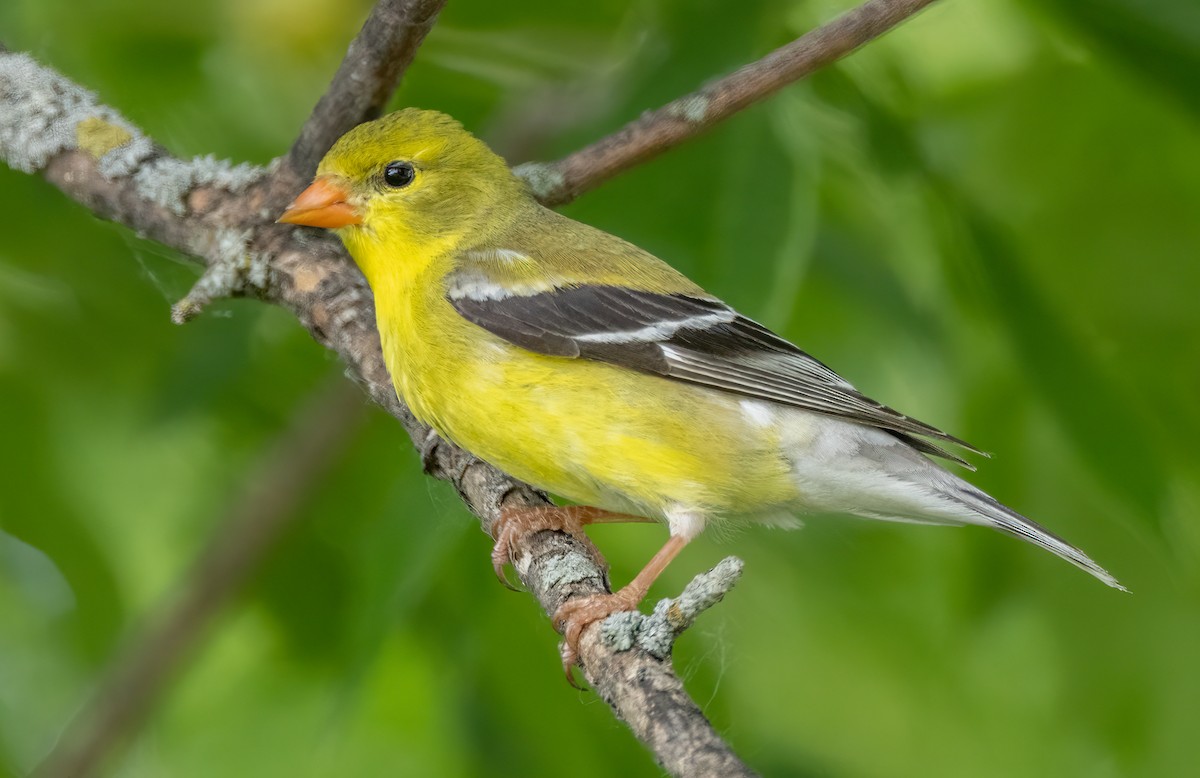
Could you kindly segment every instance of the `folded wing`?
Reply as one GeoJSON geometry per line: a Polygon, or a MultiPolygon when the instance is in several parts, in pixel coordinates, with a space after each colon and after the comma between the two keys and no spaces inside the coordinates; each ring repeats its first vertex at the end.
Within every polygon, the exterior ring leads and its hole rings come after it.
{"type": "Polygon", "coordinates": [[[543,355],[597,360],[654,375],[841,418],[886,430],[923,452],[971,465],[918,435],[979,451],[963,441],[870,399],[818,360],[720,301],[687,295],[655,293],[605,285],[571,286],[524,294],[504,294],[495,288],[451,281],[448,300],[465,319],[520,347],[543,355]]]}

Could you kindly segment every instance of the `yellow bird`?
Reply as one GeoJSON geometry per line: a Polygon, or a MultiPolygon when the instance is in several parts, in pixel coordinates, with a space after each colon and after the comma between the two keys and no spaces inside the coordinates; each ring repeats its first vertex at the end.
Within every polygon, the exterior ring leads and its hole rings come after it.
{"type": "Polygon", "coordinates": [[[1118,589],[1117,580],[1083,553],[932,461],[933,456],[965,463],[942,446],[966,443],[862,395],[847,381],[797,347],[729,307],[656,257],[621,239],[542,207],[501,158],[446,114],[408,108],[355,128],[340,139],[321,161],[316,178],[279,221],[335,229],[372,287],[384,357],[397,390],[416,416],[443,436],[521,480],[585,506],[506,514],[499,519],[494,560],[502,566],[517,535],[551,527],[581,535],[583,523],[644,518],[666,522],[670,539],[632,582],[614,594],[568,601],[554,618],[566,636],[566,660],[571,663],[583,627],[613,612],[636,608],[665,566],[708,525],[721,522],[790,524],[797,513],[836,512],[883,520],[991,527],[1039,545],[1118,589]]]}

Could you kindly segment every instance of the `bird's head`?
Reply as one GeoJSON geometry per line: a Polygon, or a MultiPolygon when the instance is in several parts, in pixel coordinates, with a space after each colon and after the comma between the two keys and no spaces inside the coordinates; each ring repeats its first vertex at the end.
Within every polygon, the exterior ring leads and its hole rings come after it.
{"type": "Polygon", "coordinates": [[[355,254],[355,243],[387,241],[395,245],[430,246],[464,236],[486,213],[528,196],[505,162],[452,118],[439,112],[407,108],[355,127],[339,139],[320,162],[315,180],[287,209],[278,221],[335,229],[355,254]]]}

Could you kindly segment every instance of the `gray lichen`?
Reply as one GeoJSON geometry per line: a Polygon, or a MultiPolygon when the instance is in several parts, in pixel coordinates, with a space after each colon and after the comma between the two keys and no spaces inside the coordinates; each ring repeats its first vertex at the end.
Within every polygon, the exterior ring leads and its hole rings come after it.
{"type": "Polygon", "coordinates": [[[561,190],[565,183],[565,177],[550,163],[524,163],[513,170],[514,174],[525,180],[533,194],[540,200],[551,199],[561,190]]]}
{"type": "MultiPolygon", "coordinates": [[[[112,109],[100,104],[94,94],[77,85],[23,53],[0,53],[0,156],[13,168],[30,174],[42,169],[53,156],[67,150],[80,148],[79,126],[98,128],[103,125],[112,137],[125,136],[124,145],[140,140],[148,144],[141,132],[112,109]]],[[[105,154],[112,153],[112,149],[104,149],[105,154]]]]}
{"type": "Polygon", "coordinates": [[[207,304],[216,299],[261,294],[267,289],[270,282],[270,256],[248,250],[251,232],[229,229],[216,229],[191,247],[193,252],[208,259],[208,267],[185,297],[172,307],[172,320],[179,325],[185,323],[200,313],[207,304]]]}
{"type": "Polygon", "coordinates": [[[162,152],[148,137],[137,135],[124,144],[110,150],[100,158],[99,165],[101,174],[110,179],[127,177],[137,172],[149,160],[162,152]]]}
{"type": "MultiPolygon", "coordinates": [[[[589,557],[579,552],[573,551],[559,558],[556,564],[543,566],[539,571],[542,577],[537,586],[538,591],[548,591],[593,577],[595,573],[595,562],[589,557]]],[[[514,567],[523,578],[527,574],[529,567],[533,560],[529,553],[524,553],[514,561],[514,567]]]]}
{"type": "Polygon", "coordinates": [[[667,113],[692,123],[699,124],[705,121],[712,101],[706,96],[697,92],[678,99],[669,104],[666,108],[667,113]]]}
{"type": "Polygon", "coordinates": [[[196,187],[204,186],[218,188],[233,192],[239,191],[265,175],[265,169],[245,163],[235,165],[228,161],[209,155],[186,161],[166,156],[153,159],[137,168],[134,179],[138,192],[147,199],[182,216],[186,210],[185,197],[196,187]]]}
{"type": "Polygon", "coordinates": [[[736,557],[727,557],[710,570],[695,577],[678,597],[659,601],[652,614],[646,615],[636,612],[622,612],[611,615],[601,624],[601,638],[616,651],[627,651],[637,645],[659,659],[667,659],[677,637],[692,625],[700,614],[722,600],[740,578],[744,563],[736,557]]]}
{"type": "Polygon", "coordinates": [[[114,110],[100,103],[93,93],[77,85],[23,53],[0,53],[0,155],[11,167],[30,174],[44,168],[53,156],[68,150],[83,150],[97,159],[101,174],[110,179],[133,176],[138,192],[148,200],[181,216],[185,214],[185,196],[197,186],[209,186],[237,192],[262,177],[266,170],[247,164],[233,164],[210,155],[186,161],[167,156],[143,133],[114,110]]]}

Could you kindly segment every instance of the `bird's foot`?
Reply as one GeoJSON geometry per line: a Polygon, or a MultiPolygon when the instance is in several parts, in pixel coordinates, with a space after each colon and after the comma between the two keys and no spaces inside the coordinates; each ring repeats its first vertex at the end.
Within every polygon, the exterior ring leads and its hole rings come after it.
{"type": "Polygon", "coordinates": [[[526,535],[545,530],[560,531],[570,535],[587,547],[592,556],[605,568],[607,564],[600,552],[583,530],[584,525],[618,515],[587,506],[545,506],[530,508],[505,508],[493,524],[492,531],[495,542],[492,554],[492,561],[497,578],[510,589],[515,589],[505,575],[504,566],[514,562],[512,555],[518,541],[526,535]]]}
{"type": "Polygon", "coordinates": [[[585,628],[617,612],[636,611],[646,592],[627,585],[616,593],[585,596],[571,599],[563,603],[554,614],[553,622],[564,638],[560,646],[564,672],[569,683],[579,689],[571,672],[579,657],[579,643],[585,628]]]}

